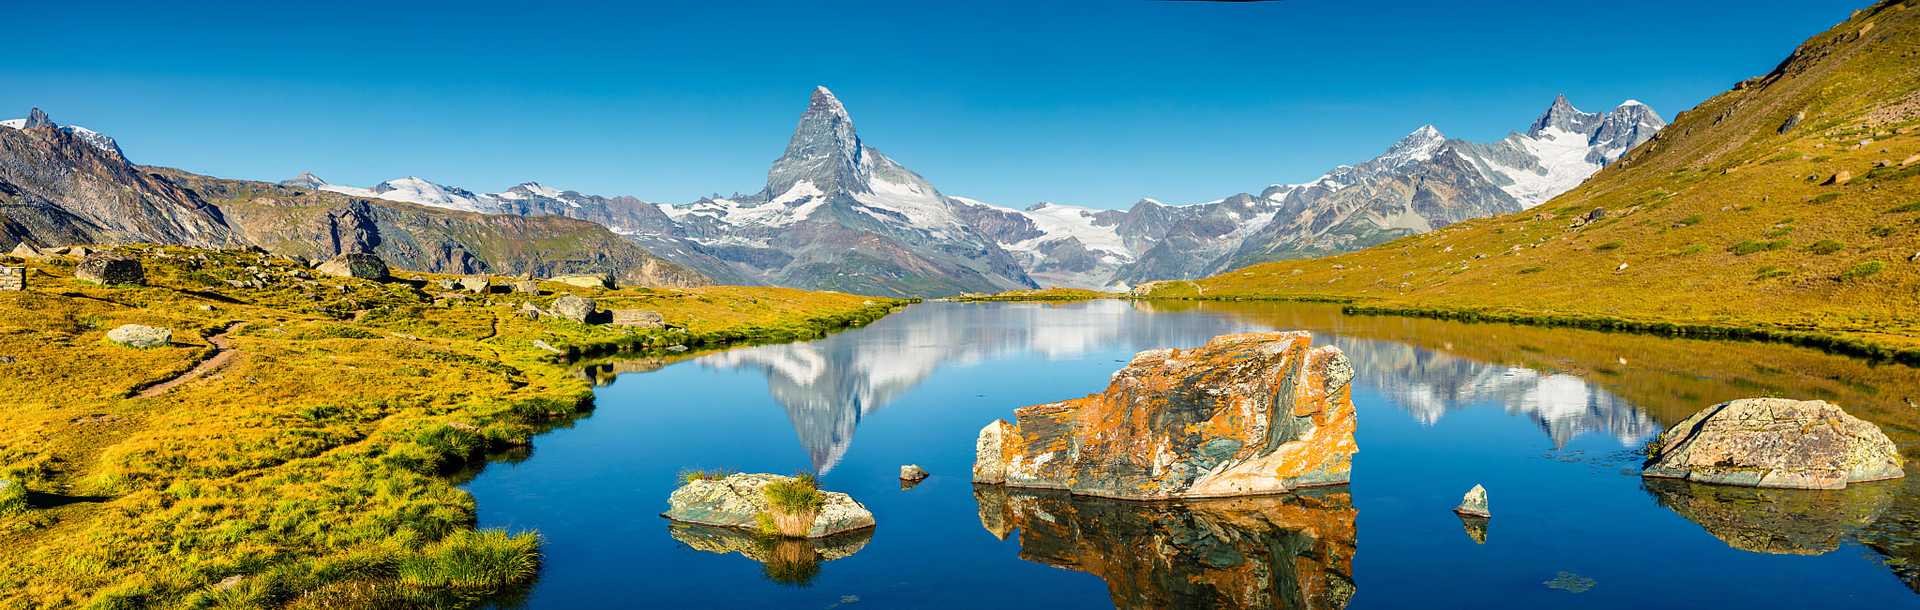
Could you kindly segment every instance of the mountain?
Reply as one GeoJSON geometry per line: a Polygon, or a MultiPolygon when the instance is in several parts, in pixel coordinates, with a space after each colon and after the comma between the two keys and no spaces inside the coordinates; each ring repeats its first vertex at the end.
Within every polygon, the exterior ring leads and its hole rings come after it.
{"type": "MultiPolygon", "coordinates": [[[[1908,3],[1885,1],[1857,12],[1847,21],[1808,40],[1767,74],[1745,80],[1687,112],[1575,188],[1525,211],[1465,222],[1347,254],[1316,260],[1262,264],[1190,283],[1168,282],[1144,290],[1151,295],[1240,297],[1312,295],[1351,298],[1392,309],[1492,311],[1533,319],[1557,315],[1655,323],[1679,322],[1843,335],[1849,345],[1913,347],[1920,330],[1912,315],[1920,278],[1920,63],[1913,61],[1914,40],[1920,40],[1920,12],[1908,3]]],[[[1528,132],[1556,141],[1555,133],[1590,129],[1602,155],[1620,148],[1648,124],[1633,103],[1618,118],[1595,121],[1559,104],[1528,132]]]]}
{"type": "Polygon", "coordinates": [[[84,128],[58,125],[37,108],[25,119],[0,122],[0,239],[0,250],[22,242],[43,246],[140,242],[214,247],[259,246],[276,253],[320,259],[346,252],[373,252],[400,268],[449,273],[614,273],[630,284],[689,285],[708,281],[697,272],[662,258],[592,222],[470,213],[396,202],[397,192],[453,208],[463,192],[440,189],[424,181],[390,185],[378,198],[320,190],[326,183],[308,173],[287,185],[220,179],[177,170],[132,164],[111,137],[84,128]]]}
{"type": "Polygon", "coordinates": [[[1016,211],[962,198],[964,217],[1013,255],[1034,278],[1046,284],[1087,288],[1122,287],[1151,280],[1195,278],[1269,260],[1310,257],[1349,251],[1471,219],[1524,209],[1569,189],[1651,136],[1666,124],[1649,106],[1631,100],[1606,113],[1583,113],[1561,96],[1526,130],[1489,145],[1447,138],[1431,124],[1414,130],[1374,159],[1355,165],[1342,165],[1307,183],[1269,186],[1258,194],[1242,193],[1203,204],[1172,206],[1145,198],[1124,212],[1047,204],[1016,211]]]}

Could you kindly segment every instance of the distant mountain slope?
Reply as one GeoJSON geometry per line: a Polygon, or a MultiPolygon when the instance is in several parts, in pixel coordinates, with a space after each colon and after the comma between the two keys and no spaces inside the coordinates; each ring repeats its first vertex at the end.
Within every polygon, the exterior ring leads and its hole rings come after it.
{"type": "Polygon", "coordinates": [[[1467,222],[1349,254],[1320,259],[1258,265],[1194,282],[1164,282],[1142,291],[1157,296],[1335,295],[1359,298],[1389,306],[1494,310],[1525,315],[1563,314],[1837,330],[1899,344],[1920,344],[1920,339],[1920,184],[1920,12],[1913,3],[1888,0],[1857,12],[1851,19],[1807,41],[1769,74],[1747,80],[1678,117],[1655,137],[1573,190],[1527,211],[1467,222]]]}
{"type": "Polygon", "coordinates": [[[1631,100],[1606,113],[1585,113],[1560,96],[1525,130],[1488,145],[1448,138],[1430,124],[1415,130],[1375,158],[1357,165],[1342,165],[1308,183],[1270,186],[1258,194],[1242,193],[1209,203],[1171,206],[1146,198],[1124,212],[1043,204],[1021,211],[981,208],[982,202],[965,200],[975,224],[1016,257],[1035,278],[1050,285],[1091,288],[1121,287],[1152,280],[1194,278],[1260,262],[1345,252],[1466,220],[1524,209],[1567,190],[1656,133],[1666,123],[1648,106],[1631,100]]]}
{"type": "Polygon", "coordinates": [[[134,165],[110,137],[82,128],[56,125],[36,108],[27,119],[0,123],[0,252],[24,241],[38,246],[139,242],[219,247],[257,245],[277,253],[316,258],[357,251],[374,252],[400,268],[449,273],[511,273],[608,272],[640,285],[693,285],[707,282],[699,273],[660,258],[595,223],[567,219],[490,216],[290,186],[212,178],[172,169],[134,165]]]}

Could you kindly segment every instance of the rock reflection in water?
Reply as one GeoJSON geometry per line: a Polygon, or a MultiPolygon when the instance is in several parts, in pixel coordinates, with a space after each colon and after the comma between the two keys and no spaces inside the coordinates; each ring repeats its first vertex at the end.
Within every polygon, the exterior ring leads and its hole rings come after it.
{"type": "Polygon", "coordinates": [[[1842,490],[1809,490],[1758,488],[1707,484],[1671,479],[1645,479],[1644,486],[1659,504],[1702,526],[1709,533],[1734,548],[1758,553],[1816,555],[1834,551],[1848,538],[1871,526],[1892,502],[1898,483],[1867,483],[1851,485],[1842,490]]]}
{"type": "Polygon", "coordinates": [[[1464,530],[1469,538],[1477,544],[1485,544],[1487,540],[1487,535],[1490,518],[1466,515],[1457,515],[1462,521],[1464,530]]]}
{"type": "Polygon", "coordinates": [[[1124,609],[1194,608],[1344,609],[1353,594],[1352,563],[1356,545],[1355,516],[1350,494],[1343,489],[1292,495],[1149,503],[1073,496],[1060,492],[1012,489],[989,485],[975,487],[982,526],[1001,540],[1018,530],[1021,559],[1089,573],[1106,580],[1114,606],[1124,609]]]}
{"type": "Polygon", "coordinates": [[[861,550],[872,538],[873,528],[817,539],[798,539],[757,536],[741,530],[675,522],[669,525],[669,532],[673,539],[695,550],[718,554],[737,553],[762,564],[767,580],[787,585],[806,586],[819,574],[823,563],[851,556],[861,550]]]}

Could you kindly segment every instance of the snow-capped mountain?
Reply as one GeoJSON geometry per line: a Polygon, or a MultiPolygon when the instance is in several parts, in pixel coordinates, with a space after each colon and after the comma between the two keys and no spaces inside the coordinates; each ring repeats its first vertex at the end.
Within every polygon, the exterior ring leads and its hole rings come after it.
{"type": "Polygon", "coordinates": [[[124,158],[124,154],[114,139],[104,134],[76,125],[57,125],[51,122],[44,113],[35,108],[28,118],[0,120],[0,127],[15,129],[25,129],[32,126],[44,125],[72,135],[77,139],[103,151],[108,152],[118,157],[124,158]]]}
{"type": "Polygon", "coordinates": [[[497,193],[480,193],[408,176],[365,188],[332,185],[308,173],[282,184],[488,214],[557,215],[595,221],[667,258],[726,283],[769,284],[883,294],[937,295],[1039,286],[1121,288],[1147,281],[1201,277],[1260,262],[1349,251],[1469,219],[1526,209],[1570,189],[1666,125],[1651,108],[1631,100],[1606,113],[1582,113],[1561,96],[1524,131],[1487,144],[1449,138],[1432,125],[1421,126],[1367,162],[1336,167],[1310,182],[1282,184],[1199,204],[1173,205],[1145,198],[1123,211],[1044,203],[1018,209],[942,194],[930,182],[864,143],[843,103],[823,86],[814,91],[782,156],[771,165],[765,187],[752,195],[714,196],[679,205],[649,203],[632,197],[600,197],[528,182],[497,193]]]}
{"type": "Polygon", "coordinates": [[[1431,124],[1414,130],[1374,159],[1355,165],[1342,165],[1307,183],[1273,185],[1257,194],[1243,193],[1207,203],[1171,206],[1147,198],[1124,212],[1044,204],[1020,211],[961,199],[972,222],[1020,260],[1034,278],[1048,284],[1092,288],[1121,288],[1144,281],[1201,277],[1268,260],[1317,256],[1357,249],[1465,220],[1525,209],[1567,191],[1666,125],[1650,107],[1631,99],[1607,114],[1579,112],[1562,95],[1526,130],[1489,145],[1448,138],[1431,124]]]}

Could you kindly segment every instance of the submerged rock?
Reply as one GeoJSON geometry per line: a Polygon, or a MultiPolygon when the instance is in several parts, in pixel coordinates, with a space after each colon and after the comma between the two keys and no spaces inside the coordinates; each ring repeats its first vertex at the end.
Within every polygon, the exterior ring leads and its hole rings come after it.
{"type": "Polygon", "coordinates": [[[1460,504],[1454,508],[1454,512],[1463,516],[1486,518],[1490,517],[1487,492],[1483,486],[1477,484],[1465,493],[1460,504]]]}
{"type": "Polygon", "coordinates": [[[171,329],[134,324],[126,324],[111,330],[106,334],[106,338],[113,343],[136,348],[146,348],[163,347],[171,344],[171,329]]]}
{"type": "Polygon", "coordinates": [[[1646,479],[1643,486],[1660,505],[1697,524],[1730,547],[1755,553],[1818,555],[1836,550],[1847,538],[1871,526],[1892,503],[1899,486],[1888,484],[1850,486],[1842,490],[1773,489],[1704,484],[1672,479],[1646,479]]]}
{"type": "Polygon", "coordinates": [[[1147,503],[1073,496],[1058,491],[1013,489],[995,485],[975,486],[982,524],[990,534],[1003,540],[1017,528],[1021,559],[1092,574],[1104,579],[1116,609],[1221,608],[1312,610],[1345,608],[1355,592],[1352,564],[1356,549],[1355,511],[1349,494],[1342,492],[1308,492],[1302,494],[1147,503]]]}
{"type": "Polygon", "coordinates": [[[373,254],[356,252],[338,255],[318,265],[314,270],[325,275],[380,281],[389,278],[389,269],[384,260],[373,254]]]}
{"type": "Polygon", "coordinates": [[[1774,398],[1739,399],[1709,407],[1675,424],[1649,445],[1649,457],[1642,474],[1647,477],[1683,479],[1706,483],[1760,487],[1815,489],[1841,489],[1851,483],[1904,477],[1903,460],[1893,442],[1873,424],[1848,415],[1838,407],[1824,401],[1803,401],[1774,398]]]}
{"type": "MultiPolygon", "coordinates": [[[[762,490],[767,484],[792,478],[773,474],[742,473],[715,479],[692,480],[671,493],[669,510],[662,515],[675,521],[756,531],[760,530],[760,514],[770,512],[771,505],[762,490]]],[[[824,502],[803,537],[816,538],[870,528],[875,525],[872,513],[845,493],[823,491],[824,502]]]]}
{"type": "Polygon", "coordinates": [[[849,557],[861,550],[872,538],[872,528],[815,539],[779,538],[753,535],[737,529],[684,523],[671,523],[668,534],[676,541],[698,551],[720,554],[736,553],[760,563],[768,579],[782,584],[803,585],[810,583],[820,572],[822,563],[849,557]]]}
{"type": "Polygon", "coordinates": [[[1064,489],[1076,494],[1133,499],[1189,498],[1281,493],[1305,487],[1346,484],[1354,452],[1355,411],[1350,399],[1351,364],[1337,347],[1314,348],[1307,332],[1224,334],[1193,350],[1159,349],[1138,353],[1102,394],[1017,409],[1013,425],[996,422],[982,430],[976,444],[975,481],[1020,487],[1064,489]]]}
{"type": "Polygon", "coordinates": [[[144,268],[138,259],[103,253],[93,253],[85,255],[75,268],[73,276],[77,279],[103,285],[145,285],[144,268]]]}

